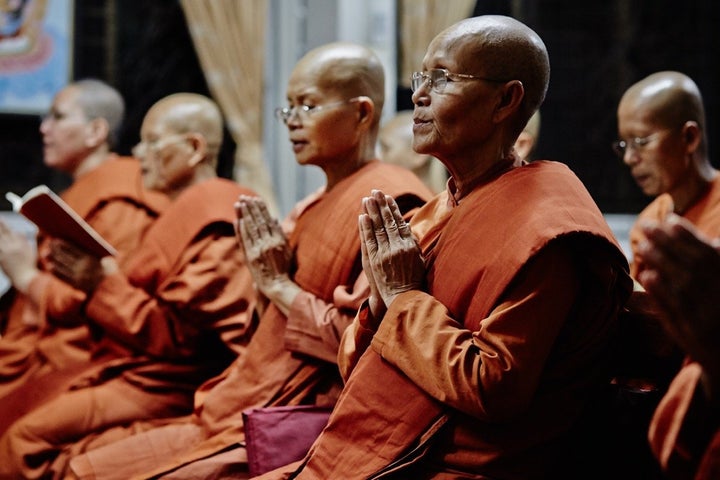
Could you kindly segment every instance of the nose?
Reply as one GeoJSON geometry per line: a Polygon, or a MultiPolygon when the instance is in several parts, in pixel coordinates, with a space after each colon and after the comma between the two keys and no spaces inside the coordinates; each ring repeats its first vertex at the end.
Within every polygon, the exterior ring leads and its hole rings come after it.
{"type": "Polygon", "coordinates": [[[640,156],[636,150],[629,144],[624,151],[622,161],[628,166],[632,166],[636,164],[640,161],[640,156]]]}
{"type": "Polygon", "coordinates": [[[47,117],[42,117],[40,122],[39,129],[40,133],[45,134],[46,134],[48,130],[49,120],[47,117]]]}
{"type": "Polygon", "coordinates": [[[429,92],[428,81],[423,81],[420,85],[412,94],[411,98],[414,105],[426,106],[429,102],[429,92]]]}

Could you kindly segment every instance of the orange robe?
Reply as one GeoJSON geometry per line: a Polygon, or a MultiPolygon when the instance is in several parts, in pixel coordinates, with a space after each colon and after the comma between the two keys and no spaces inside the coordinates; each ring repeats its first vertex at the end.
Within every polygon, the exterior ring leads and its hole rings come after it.
{"type": "Polygon", "coordinates": [[[700,382],[702,370],[697,362],[689,362],[678,374],[660,403],[651,422],[649,433],[651,447],[668,479],[681,479],[710,480],[720,478],[720,422],[717,407],[708,404],[700,382]]]}
{"type": "MultiPolygon", "coordinates": [[[[71,328],[60,328],[57,324],[78,324],[83,316],[81,306],[86,297],[84,293],[74,289],[47,272],[43,256],[50,239],[45,237],[38,243],[41,273],[30,285],[29,297],[16,293],[8,314],[8,324],[4,335],[0,340],[0,398],[10,393],[34,375],[83,364],[90,359],[90,343],[87,327],[82,325],[71,328]],[[49,303],[47,298],[54,298],[60,300],[49,303]]],[[[170,201],[163,195],[143,189],[139,162],[135,159],[113,156],[98,167],[76,179],[70,187],[61,194],[62,198],[104,238],[118,250],[118,260],[122,262],[128,253],[136,248],[147,229],[170,201]]]]}
{"type": "MultiPolygon", "coordinates": [[[[537,162],[503,171],[477,187],[457,204],[446,192],[427,204],[413,218],[410,225],[419,238],[427,267],[427,291],[410,291],[396,297],[375,332],[365,307],[345,335],[339,359],[344,376],[351,372],[326,428],[292,478],[324,479],[376,478],[380,472],[395,472],[387,478],[583,478],[565,475],[565,453],[576,439],[572,433],[591,397],[609,380],[608,351],[618,312],[632,289],[626,260],[591,196],[566,166],[552,162],[537,162]]],[[[259,478],[288,478],[288,468],[271,472],[259,478]]]]}
{"type": "MultiPolygon", "coordinates": [[[[233,223],[235,219],[234,204],[240,194],[255,195],[250,191],[224,179],[212,179],[186,189],[150,228],[138,249],[126,263],[124,273],[106,276],[84,306],[96,341],[91,367],[75,381],[71,389],[43,404],[14,423],[0,440],[0,477],[35,478],[48,473],[63,474],[67,460],[63,450],[88,434],[135,420],[176,416],[191,411],[193,393],[200,383],[223,369],[242,351],[254,302],[252,279],[235,238],[233,223]]],[[[44,383],[32,387],[42,390],[44,383]]]]}
{"type": "MultiPolygon", "coordinates": [[[[703,233],[712,238],[720,236],[720,175],[718,175],[711,184],[707,192],[684,212],[682,216],[692,223],[703,233]]],[[[641,231],[639,225],[642,220],[662,221],[672,211],[673,203],[669,194],[661,194],[650,203],[639,215],[630,232],[629,236],[633,260],[631,264],[631,275],[635,278],[645,268],[641,257],[637,251],[638,247],[644,240],[644,236],[641,231]]]]}
{"type": "MultiPolygon", "coordinates": [[[[173,478],[192,478],[199,471],[206,475],[239,475],[247,471],[245,451],[241,448],[244,437],[242,410],[255,407],[306,404],[332,405],[342,384],[335,362],[341,335],[370,291],[362,273],[357,219],[361,209],[361,199],[375,187],[395,196],[401,209],[406,212],[423,204],[432,194],[410,171],[375,161],[338,183],[332,190],[311,197],[299,205],[294,227],[288,238],[295,258],[294,280],[304,291],[295,299],[288,318],[272,304],[263,313],[245,354],[237,359],[223,374],[204,385],[196,396],[196,409],[192,416],[159,428],[155,428],[76,457],[71,462],[72,471],[80,478],[146,478],[173,470],[173,478]],[[122,458],[134,458],[133,462],[117,462],[122,458]]],[[[116,431],[106,433],[115,439],[122,434],[116,431]]],[[[145,430],[148,426],[135,425],[134,430],[145,430]]]]}
{"type": "MultiPolygon", "coordinates": [[[[621,347],[623,370],[627,369],[618,380],[618,384],[623,391],[623,396],[629,396],[631,401],[623,405],[616,418],[626,418],[624,439],[636,439],[629,445],[625,445],[620,448],[636,459],[642,456],[650,469],[657,470],[658,464],[650,451],[647,439],[648,429],[653,413],[674,376],[681,368],[684,354],[674,341],[669,337],[657,318],[653,315],[647,316],[642,315],[636,318],[628,318],[627,329],[623,334],[625,347],[621,347]],[[632,393],[638,390],[643,390],[643,393],[632,393]]],[[[712,238],[720,236],[720,175],[710,185],[707,191],[683,213],[683,217],[697,227],[700,232],[712,238]]],[[[645,267],[643,260],[637,249],[645,239],[638,225],[644,220],[661,221],[672,211],[673,203],[669,194],[662,194],[652,201],[639,215],[630,232],[630,242],[633,259],[630,270],[631,274],[635,279],[645,267]]],[[[634,293],[633,297],[643,303],[652,306],[653,302],[645,293],[634,293]]]]}

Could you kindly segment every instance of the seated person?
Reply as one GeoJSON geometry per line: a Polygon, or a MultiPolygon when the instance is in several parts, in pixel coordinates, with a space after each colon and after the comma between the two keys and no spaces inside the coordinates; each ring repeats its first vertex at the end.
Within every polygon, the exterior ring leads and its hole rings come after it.
{"type": "MultiPolygon", "coordinates": [[[[580,180],[563,164],[550,161],[524,162],[515,155],[514,141],[543,100],[549,83],[550,63],[544,43],[534,31],[511,17],[489,15],[462,20],[437,35],[430,43],[420,71],[413,74],[414,150],[440,159],[450,171],[449,188],[422,207],[408,224],[402,217],[392,195],[378,189],[367,197],[359,220],[363,269],[370,284],[370,296],[343,337],[337,362],[347,380],[326,427],[301,462],[268,473],[258,478],[337,479],[362,478],[587,478],[587,465],[578,465],[567,451],[596,434],[595,429],[581,428],[597,392],[608,384],[610,348],[619,314],[632,288],[627,261],[603,216],[580,180]]],[[[593,457],[593,465],[607,460],[593,457]]]]}
{"type": "Polygon", "coordinates": [[[650,424],[649,435],[650,444],[667,478],[706,480],[720,478],[720,352],[717,347],[720,336],[720,305],[711,295],[720,288],[717,273],[720,269],[720,242],[708,240],[690,221],[672,213],[664,222],[648,221],[639,225],[646,240],[637,247],[643,256],[645,267],[638,279],[664,312],[663,325],[687,355],[687,360],[661,401],[650,424]]]}
{"type": "MultiPolygon", "coordinates": [[[[170,201],[164,195],[143,188],[138,160],[112,154],[124,114],[124,101],[119,92],[103,82],[93,79],[84,79],[69,84],[55,95],[49,112],[43,118],[39,128],[43,141],[43,160],[46,166],[71,176],[73,183],[59,196],[116,250],[121,263],[130,251],[135,249],[148,228],[170,201]]],[[[1,312],[0,339],[0,399],[23,384],[32,376],[53,371],[57,368],[83,367],[90,357],[90,337],[86,324],[79,325],[75,328],[57,328],[57,322],[66,317],[81,317],[83,312],[69,307],[79,305],[76,301],[47,302],[48,298],[64,299],[85,298],[85,293],[74,289],[48,272],[47,255],[51,238],[40,232],[37,248],[33,248],[21,235],[0,222],[0,266],[10,279],[12,288],[5,298],[12,298],[6,310],[1,312]]],[[[9,422],[9,415],[3,415],[0,424],[9,422]]],[[[0,425],[0,433],[6,428],[0,425]]]]}
{"type": "Polygon", "coordinates": [[[374,188],[382,188],[395,194],[404,214],[422,205],[432,195],[419,179],[406,169],[378,161],[375,152],[384,95],[384,74],[381,62],[369,48],[349,43],[331,43],[308,52],[294,67],[287,85],[287,107],[276,110],[280,120],[286,124],[298,164],[319,166],[326,175],[326,185],[297,205],[284,224],[284,233],[261,200],[241,197],[237,204],[239,237],[263,304],[258,307],[259,323],[246,351],[223,374],[202,386],[197,393],[194,414],[162,426],[147,422],[111,430],[74,450],[88,450],[71,461],[72,473],[80,478],[110,478],[153,477],[172,473],[173,478],[247,477],[248,471],[242,411],[257,407],[296,405],[333,405],[342,385],[336,362],[340,338],[370,290],[362,272],[357,223],[362,198],[374,188]]]}
{"type": "MultiPolygon", "coordinates": [[[[92,357],[83,373],[70,372],[71,385],[13,423],[0,439],[0,478],[27,478],[62,477],[65,473],[69,446],[91,433],[136,420],[169,417],[190,413],[196,387],[226,367],[235,356],[242,355],[251,327],[251,314],[255,299],[251,275],[237,246],[234,229],[235,213],[232,204],[239,195],[253,195],[253,191],[216,176],[217,156],[222,137],[222,117],[216,104],[202,95],[179,93],[161,99],[150,108],[142,122],[141,141],[133,153],[142,160],[144,185],[167,194],[173,201],[144,235],[142,243],[121,267],[111,256],[100,261],[66,244],[54,245],[50,258],[53,272],[89,294],[83,306],[94,338],[92,357]]],[[[25,385],[31,395],[55,386],[55,378],[68,374],[61,369],[52,376],[31,380],[25,385]]],[[[13,412],[15,403],[4,401],[3,410],[13,412]]]]}

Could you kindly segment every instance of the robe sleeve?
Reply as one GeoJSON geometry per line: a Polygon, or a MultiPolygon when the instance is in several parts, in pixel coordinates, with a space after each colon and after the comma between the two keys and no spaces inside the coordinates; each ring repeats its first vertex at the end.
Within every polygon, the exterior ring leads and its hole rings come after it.
{"type": "Polygon", "coordinates": [[[450,317],[446,308],[429,294],[419,291],[404,292],[395,299],[382,320],[372,342],[372,348],[386,360],[401,370],[421,388],[437,399],[461,411],[486,421],[501,421],[526,409],[533,398],[547,359],[555,341],[576,299],[580,282],[569,254],[551,243],[536,255],[515,278],[495,309],[481,321],[479,330],[474,332],[464,328],[458,320],[450,317]]]}
{"type": "Polygon", "coordinates": [[[105,203],[100,210],[87,219],[94,229],[118,251],[118,260],[121,264],[126,255],[136,249],[140,243],[146,230],[156,219],[148,213],[147,209],[127,200],[118,200],[105,203]]]}
{"type": "Polygon", "coordinates": [[[369,296],[370,290],[367,279],[362,272],[357,278],[352,286],[339,286],[334,289],[332,303],[326,302],[307,291],[302,292],[296,296],[289,313],[285,335],[285,345],[287,349],[309,355],[333,363],[337,363],[337,354],[343,333],[351,323],[362,302],[369,296]]]}
{"type": "MultiPolygon", "coordinates": [[[[702,369],[698,363],[690,362],[676,376],[657,408],[650,424],[648,437],[652,451],[669,478],[691,478],[700,464],[700,471],[713,471],[717,474],[720,469],[720,425],[718,417],[717,406],[707,401],[705,391],[702,387],[702,369]]],[[[714,478],[707,475],[703,476],[698,474],[695,478],[714,478]]]]}
{"type": "Polygon", "coordinates": [[[38,306],[41,313],[39,318],[45,319],[50,323],[60,326],[75,326],[84,321],[82,315],[84,306],[87,296],[84,292],[75,288],[47,272],[41,272],[32,281],[29,288],[28,295],[33,304],[38,306]]]}
{"type": "Polygon", "coordinates": [[[370,345],[373,337],[376,331],[375,327],[367,300],[365,300],[358,311],[353,323],[347,328],[341,340],[338,355],[338,366],[343,379],[347,381],[352,371],[356,365],[360,357],[370,345]]]}
{"type": "Polygon", "coordinates": [[[241,335],[249,325],[253,294],[249,271],[237,264],[242,261],[239,255],[235,237],[210,233],[194,241],[183,253],[179,269],[171,274],[155,292],[148,292],[132,284],[125,275],[119,273],[107,277],[100,283],[87,304],[86,311],[91,320],[102,327],[106,333],[122,343],[149,354],[170,358],[177,358],[193,352],[198,331],[212,328],[218,330],[221,336],[229,337],[241,335]],[[223,319],[223,325],[218,325],[218,319],[223,319]]]}

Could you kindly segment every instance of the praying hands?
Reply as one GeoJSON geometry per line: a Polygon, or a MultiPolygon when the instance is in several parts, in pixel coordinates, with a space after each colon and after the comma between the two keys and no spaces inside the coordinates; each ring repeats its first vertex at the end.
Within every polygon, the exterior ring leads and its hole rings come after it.
{"type": "Polygon", "coordinates": [[[373,190],[370,196],[363,199],[363,212],[359,217],[359,225],[363,268],[370,284],[371,292],[369,300],[369,308],[374,318],[381,318],[396,296],[404,292],[421,288],[425,277],[425,265],[417,242],[393,198],[378,190],[373,190]]]}

